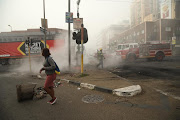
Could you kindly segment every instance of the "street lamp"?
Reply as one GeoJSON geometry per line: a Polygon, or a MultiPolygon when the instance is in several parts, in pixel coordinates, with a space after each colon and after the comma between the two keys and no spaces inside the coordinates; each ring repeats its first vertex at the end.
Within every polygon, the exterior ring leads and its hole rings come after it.
{"type": "Polygon", "coordinates": [[[12,31],[12,26],[11,25],[7,25],[11,28],[11,33],[12,31]]]}

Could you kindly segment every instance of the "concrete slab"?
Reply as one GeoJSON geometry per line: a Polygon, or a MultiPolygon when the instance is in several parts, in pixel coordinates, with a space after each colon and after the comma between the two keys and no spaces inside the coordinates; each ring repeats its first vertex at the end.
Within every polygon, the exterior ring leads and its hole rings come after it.
{"type": "Polygon", "coordinates": [[[81,83],[80,86],[86,88],[90,89],[94,89],[95,85],[86,83],[81,83]]]}
{"type": "Polygon", "coordinates": [[[133,96],[137,94],[141,93],[142,89],[140,85],[133,85],[131,86],[130,86],[122,88],[115,89],[113,90],[113,94],[115,94],[119,96],[133,96]]]}

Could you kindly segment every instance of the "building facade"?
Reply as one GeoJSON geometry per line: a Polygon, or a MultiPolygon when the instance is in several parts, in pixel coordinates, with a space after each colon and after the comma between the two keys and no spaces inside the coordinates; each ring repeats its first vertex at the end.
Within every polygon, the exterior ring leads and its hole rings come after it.
{"type": "Polygon", "coordinates": [[[116,48],[118,44],[127,43],[149,43],[170,43],[174,46],[176,53],[176,54],[180,54],[180,20],[174,19],[158,19],[160,20],[152,21],[147,21],[140,24],[125,31],[121,33],[112,40],[111,45],[112,48],[110,49],[116,48]],[[175,38],[175,43],[173,43],[173,39],[175,38]]]}
{"type": "Polygon", "coordinates": [[[131,5],[131,27],[133,27],[138,25],[146,21],[155,21],[161,18],[162,19],[180,19],[180,1],[178,0],[134,0],[131,5]]]}
{"type": "MultiPolygon", "coordinates": [[[[17,42],[25,42],[28,38],[28,37],[34,41],[44,41],[44,33],[40,31],[40,29],[36,28],[38,29],[32,29],[22,30],[7,32],[1,32],[0,35],[0,43],[17,42]]],[[[68,31],[64,29],[52,28],[48,28],[47,31],[46,36],[46,40],[59,40],[63,41],[63,42],[66,48],[67,45],[68,47],[68,41],[67,37],[68,35],[68,31]]],[[[72,54],[75,54],[75,50],[76,42],[74,40],[70,40],[72,41],[71,44],[71,48],[72,54]]]]}

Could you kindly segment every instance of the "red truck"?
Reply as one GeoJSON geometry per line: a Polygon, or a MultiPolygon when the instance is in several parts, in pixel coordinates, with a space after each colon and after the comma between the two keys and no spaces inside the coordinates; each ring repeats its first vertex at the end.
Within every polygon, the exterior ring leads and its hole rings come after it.
{"type": "Polygon", "coordinates": [[[170,47],[170,44],[168,43],[161,44],[163,43],[153,44],[147,43],[145,44],[131,43],[128,43],[124,44],[119,44],[116,51],[116,55],[122,56],[120,57],[124,60],[131,61],[133,61],[139,58],[145,58],[149,59],[153,58],[158,61],[162,61],[163,60],[165,56],[170,56],[172,55],[172,51],[170,47]]]}

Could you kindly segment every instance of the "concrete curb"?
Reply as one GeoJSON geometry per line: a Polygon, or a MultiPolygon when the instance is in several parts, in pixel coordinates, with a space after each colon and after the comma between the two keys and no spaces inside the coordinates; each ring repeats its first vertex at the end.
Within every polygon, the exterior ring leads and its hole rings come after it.
{"type": "Polygon", "coordinates": [[[70,84],[71,84],[85,88],[91,89],[92,90],[96,90],[102,92],[109,93],[113,93],[113,90],[108,88],[101,87],[91,84],[86,83],[82,83],[75,81],[64,79],[60,79],[62,80],[70,84]]]}
{"type": "Polygon", "coordinates": [[[127,88],[131,87],[130,88],[133,86],[131,86],[123,88],[118,88],[120,89],[118,92],[118,89],[114,89],[114,90],[107,88],[102,87],[91,84],[85,83],[81,83],[77,81],[68,80],[64,79],[61,79],[61,80],[66,82],[70,84],[71,84],[85,88],[98,91],[107,93],[111,94],[115,95],[114,94],[118,96],[126,96],[130,97],[128,96],[133,96],[139,94],[142,90],[142,88],[138,85],[136,86],[139,86],[140,90],[135,89],[129,90],[128,88],[128,91],[127,90],[127,88]],[[125,92],[122,90],[125,89],[125,92]],[[133,95],[132,95],[131,91],[132,93],[133,91],[133,95]],[[128,92],[129,91],[130,91],[129,94],[128,92]],[[117,92],[119,93],[116,93],[117,92]],[[125,93],[127,94],[124,94],[125,93]]]}

